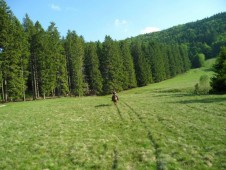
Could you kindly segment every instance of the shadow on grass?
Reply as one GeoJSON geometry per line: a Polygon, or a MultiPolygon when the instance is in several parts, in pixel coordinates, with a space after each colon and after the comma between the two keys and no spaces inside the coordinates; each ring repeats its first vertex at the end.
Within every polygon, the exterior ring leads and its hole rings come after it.
{"type": "Polygon", "coordinates": [[[108,107],[112,105],[110,104],[102,104],[94,106],[98,108],[99,107],[108,107]]]}
{"type": "Polygon", "coordinates": [[[186,100],[174,102],[175,103],[185,104],[196,103],[205,103],[203,104],[207,103],[211,103],[222,102],[226,102],[226,97],[220,98],[218,98],[214,97],[216,98],[212,98],[198,99],[186,100]]]}
{"type": "Polygon", "coordinates": [[[151,96],[154,97],[180,97],[191,96],[195,96],[195,94],[191,93],[162,93],[164,92],[151,96]]]}
{"type": "Polygon", "coordinates": [[[122,116],[121,112],[118,107],[119,106],[115,105],[117,109],[117,111],[122,121],[124,121],[123,117],[122,116]]]}
{"type": "Polygon", "coordinates": [[[112,170],[113,170],[117,169],[118,165],[118,153],[116,149],[114,149],[114,157],[112,166],[112,170]]]}

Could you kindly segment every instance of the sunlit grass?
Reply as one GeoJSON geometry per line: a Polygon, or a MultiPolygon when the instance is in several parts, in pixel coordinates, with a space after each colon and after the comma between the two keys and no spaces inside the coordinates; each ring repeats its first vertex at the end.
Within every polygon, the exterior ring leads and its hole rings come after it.
{"type": "Polygon", "coordinates": [[[112,103],[110,96],[99,97],[63,98],[24,102],[12,103],[6,103],[4,107],[0,107],[0,169],[118,169],[191,169],[226,169],[226,163],[225,159],[226,151],[226,136],[225,132],[226,116],[226,95],[195,95],[190,92],[199,79],[199,75],[206,74],[212,75],[212,72],[203,68],[189,71],[188,73],[160,83],[152,84],[147,87],[135,89],[119,93],[120,100],[117,106],[112,103]]]}

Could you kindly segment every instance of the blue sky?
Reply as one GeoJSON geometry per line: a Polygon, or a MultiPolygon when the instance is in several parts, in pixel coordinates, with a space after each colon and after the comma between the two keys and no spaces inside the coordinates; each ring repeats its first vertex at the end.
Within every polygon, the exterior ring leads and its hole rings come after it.
{"type": "Polygon", "coordinates": [[[199,20],[211,16],[220,12],[226,12],[226,0],[5,0],[7,4],[11,9],[16,17],[22,22],[25,15],[27,13],[33,22],[39,21],[45,30],[47,29],[51,22],[55,22],[61,35],[62,36],[66,36],[68,30],[74,30],[78,35],[82,35],[86,41],[96,41],[98,40],[103,41],[106,35],[110,35],[114,40],[121,40],[126,38],[144,33],[155,31],[163,30],[177,25],[199,20]]]}

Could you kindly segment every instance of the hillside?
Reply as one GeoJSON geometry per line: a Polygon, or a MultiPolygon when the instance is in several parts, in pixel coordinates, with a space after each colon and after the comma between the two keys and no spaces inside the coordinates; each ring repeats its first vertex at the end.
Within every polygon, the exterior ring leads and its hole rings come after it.
{"type": "Polygon", "coordinates": [[[79,36],[75,30],[68,31],[66,37],[61,37],[56,23],[51,22],[47,29],[44,29],[39,21],[33,22],[27,13],[21,24],[10,9],[5,1],[1,1],[0,20],[1,27],[0,34],[0,102],[7,102],[33,100],[66,96],[76,96],[101,95],[111,94],[112,90],[121,91],[144,86],[153,83],[164,81],[186,72],[191,68],[197,68],[201,67],[205,59],[215,57],[219,50],[220,46],[225,45],[225,19],[226,13],[222,13],[206,19],[195,22],[182,25],[156,33],[138,36],[129,40],[117,41],[106,35],[104,42],[85,42],[83,36],[79,36]]]}
{"type": "Polygon", "coordinates": [[[134,169],[138,170],[149,169],[185,169],[189,170],[198,169],[226,169],[225,152],[226,145],[225,138],[226,105],[225,107],[226,95],[193,95],[190,91],[198,80],[200,75],[206,74],[210,75],[214,74],[207,68],[195,69],[191,70],[172,79],[119,93],[120,101],[116,107],[111,103],[110,96],[73,98],[69,97],[56,99],[25,102],[9,103],[0,108],[0,169],[134,169]]]}
{"type": "Polygon", "coordinates": [[[198,53],[204,53],[207,59],[208,58],[215,57],[216,55],[219,51],[220,46],[226,45],[226,12],[224,12],[215,15],[211,17],[181,25],[175,26],[171,28],[158,32],[151,33],[143,35],[139,35],[139,36],[132,38],[132,40],[149,41],[153,41],[161,43],[172,44],[177,43],[179,44],[184,43],[189,45],[190,47],[190,53],[191,55],[195,55],[198,53]]]}

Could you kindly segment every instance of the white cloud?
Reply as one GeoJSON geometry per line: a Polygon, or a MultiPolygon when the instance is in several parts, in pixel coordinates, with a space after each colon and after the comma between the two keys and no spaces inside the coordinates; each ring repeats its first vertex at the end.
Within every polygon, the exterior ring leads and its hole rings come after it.
{"type": "Polygon", "coordinates": [[[128,23],[128,21],[124,20],[115,19],[114,24],[116,27],[123,26],[123,25],[127,25],[128,23]]]}
{"type": "Polygon", "coordinates": [[[51,5],[51,9],[55,10],[56,11],[60,11],[61,9],[58,5],[52,4],[51,5]]]}
{"type": "Polygon", "coordinates": [[[152,32],[156,32],[160,31],[160,29],[156,27],[148,27],[144,28],[142,31],[141,29],[141,34],[152,33],[152,32]]]}

